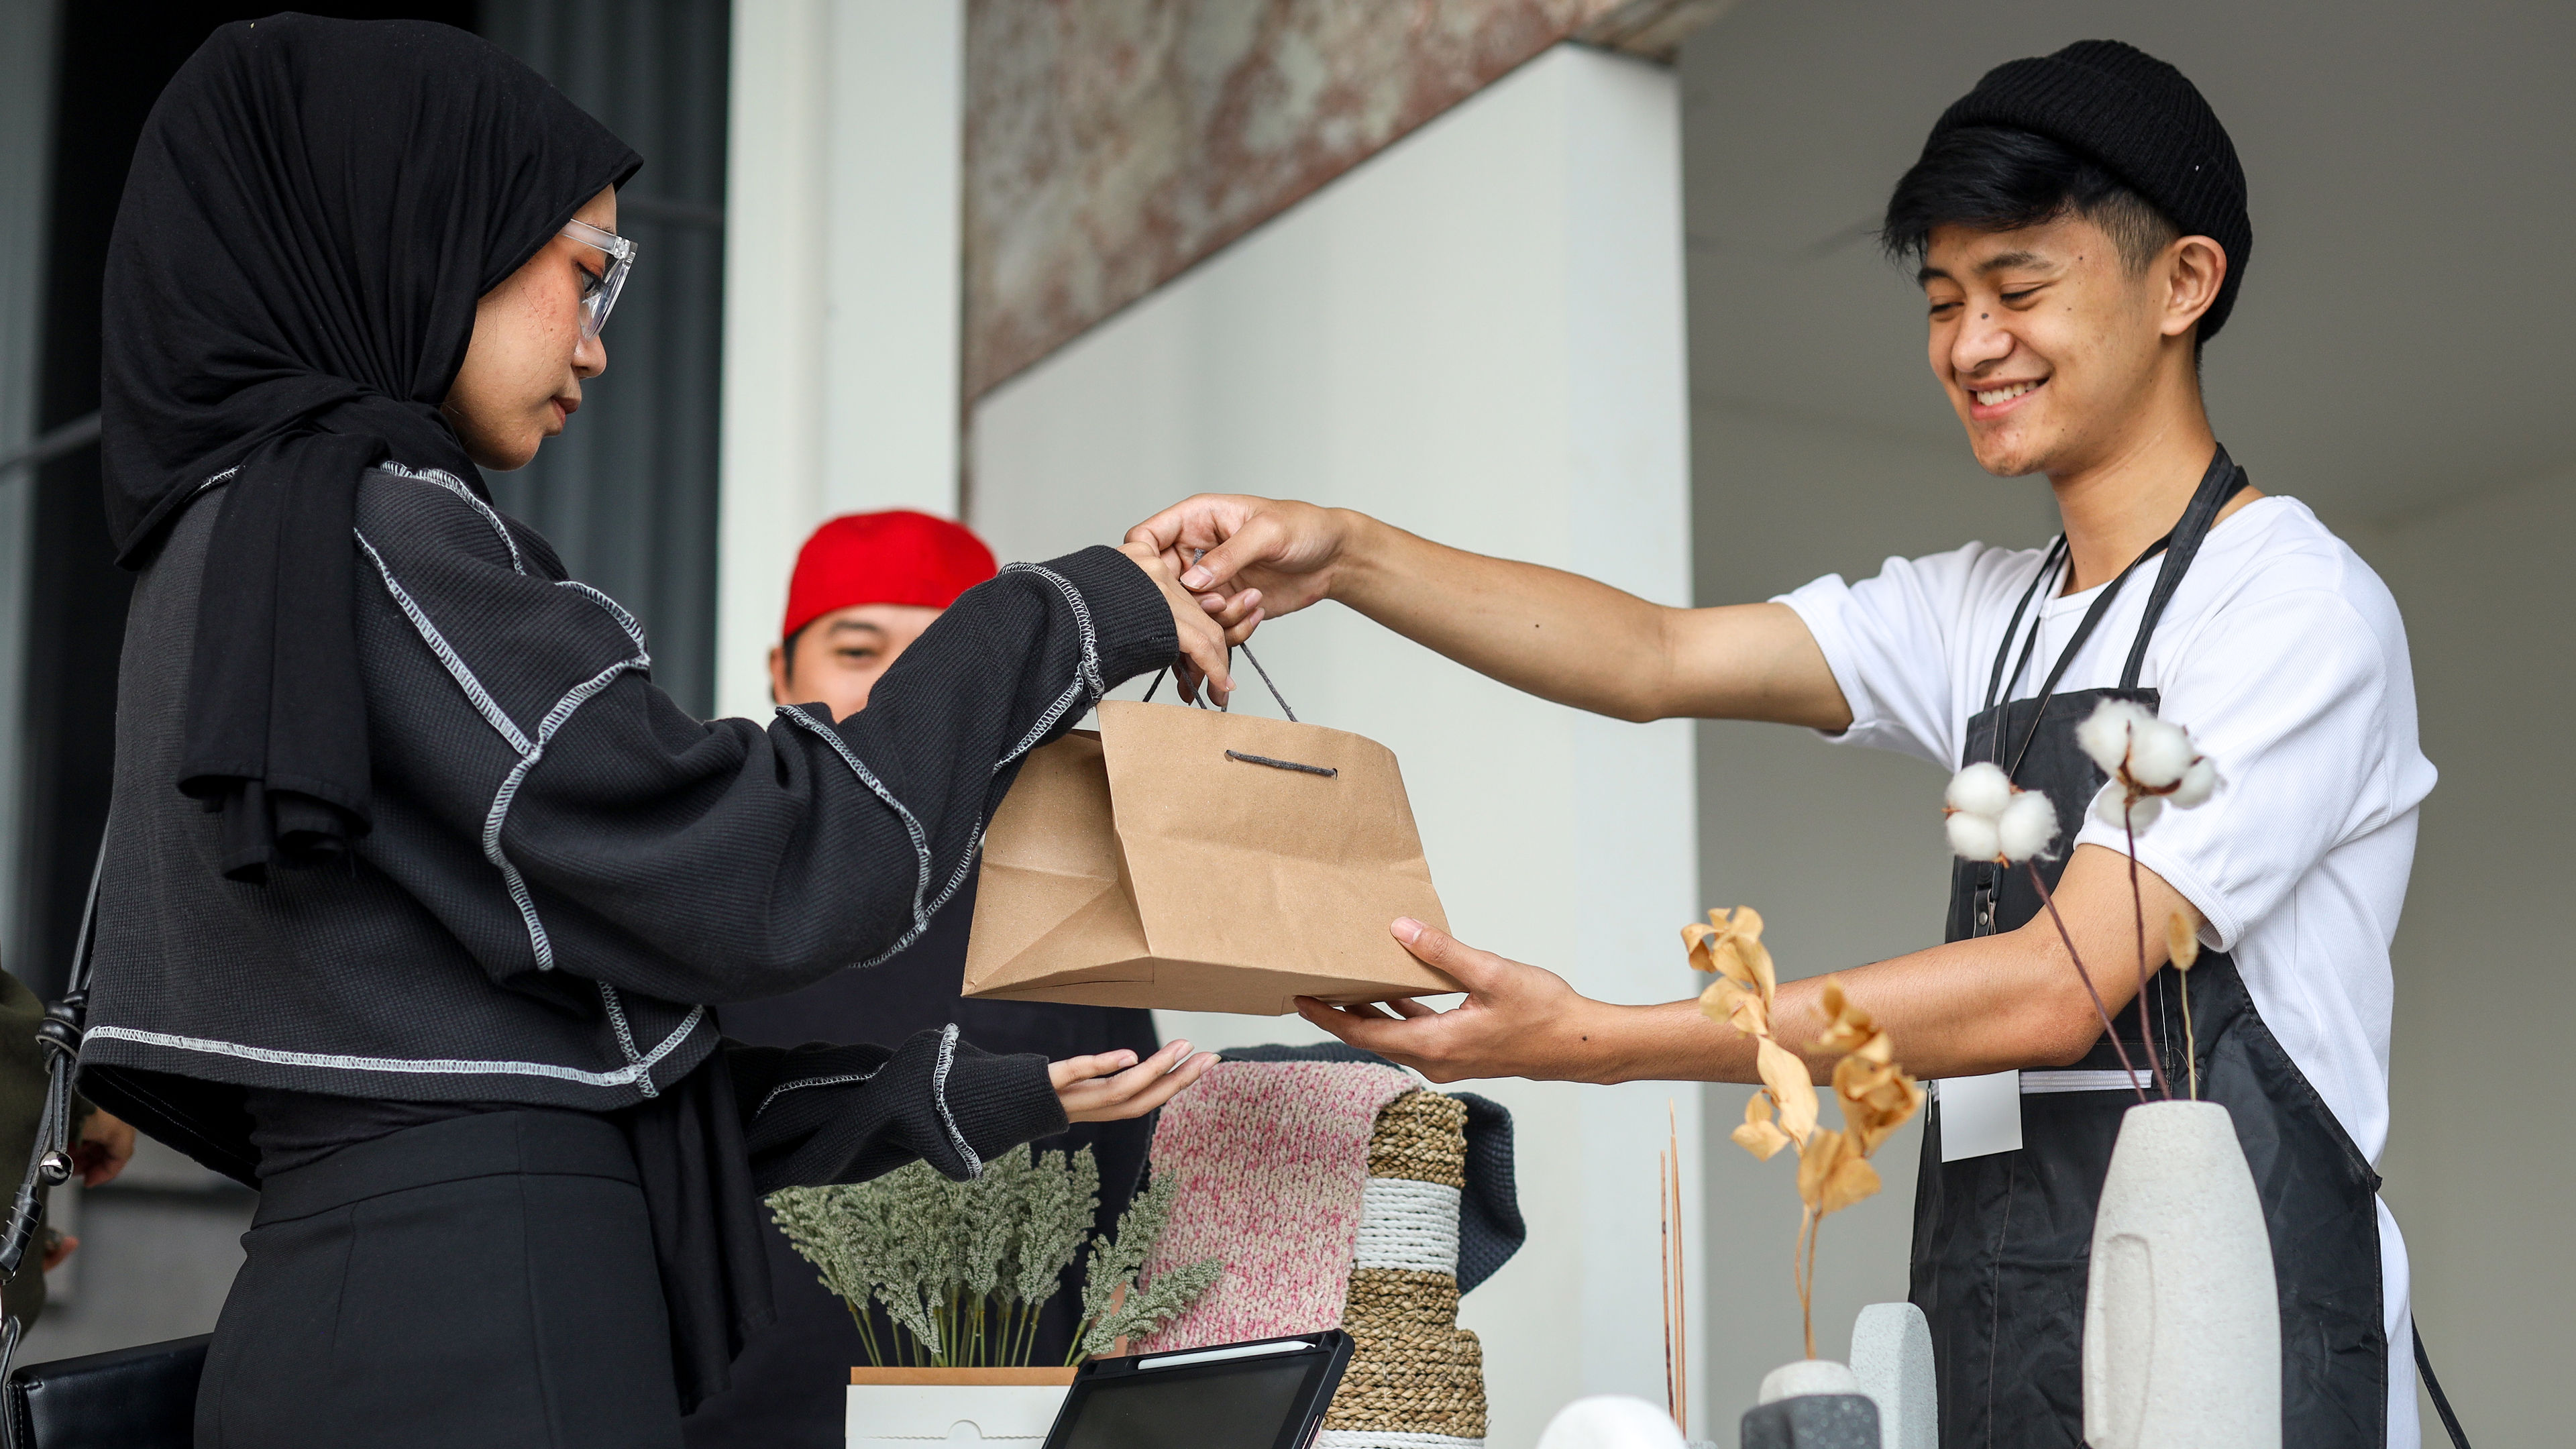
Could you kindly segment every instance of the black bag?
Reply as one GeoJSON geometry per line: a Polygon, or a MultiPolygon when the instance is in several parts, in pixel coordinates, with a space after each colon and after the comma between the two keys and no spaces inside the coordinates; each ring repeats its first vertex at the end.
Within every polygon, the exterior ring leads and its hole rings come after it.
{"type": "Polygon", "coordinates": [[[6,1379],[6,1433],[12,1449],[185,1449],[192,1443],[195,1401],[210,1334],[22,1367],[6,1379]]]}
{"type": "MultiPolygon", "coordinates": [[[[205,1335],[8,1370],[23,1327],[15,1313],[0,1305],[0,1437],[9,1449],[192,1449],[195,1400],[208,1345],[205,1335]]],[[[42,1188],[63,1183],[72,1175],[71,1086],[84,1024],[90,950],[105,848],[101,843],[65,996],[49,1007],[38,1036],[48,1055],[48,1089],[36,1141],[0,1244],[0,1281],[16,1271],[35,1238],[44,1212],[42,1188]]]]}

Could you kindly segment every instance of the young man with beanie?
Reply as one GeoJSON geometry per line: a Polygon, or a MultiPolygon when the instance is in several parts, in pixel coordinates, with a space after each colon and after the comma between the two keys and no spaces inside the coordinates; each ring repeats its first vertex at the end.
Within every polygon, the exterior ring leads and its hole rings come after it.
{"type": "MultiPolygon", "coordinates": [[[[863,710],[879,677],[960,595],[997,575],[995,556],[962,525],[918,512],[899,510],[836,517],[820,526],[798,552],[780,638],[770,657],[774,703],[821,703],[837,721],[863,710]]],[[[1138,1009],[962,999],[960,990],[974,902],[972,878],[911,946],[871,969],[844,971],[788,995],[720,1007],[720,1024],[728,1036],[758,1046],[792,1047],[811,1040],[894,1043],[953,1022],[964,1040],[987,1052],[1071,1055],[1131,1049],[1144,1061],[1160,1048],[1150,1012],[1138,1009]]],[[[847,1369],[867,1359],[851,1316],[762,1213],[778,1319],[751,1338],[734,1366],[732,1388],[708,1401],[684,1423],[692,1449],[823,1449],[843,1443],[847,1369]]],[[[1151,1117],[1112,1123],[1081,1123],[1034,1144],[1036,1150],[1092,1149],[1101,1168],[1100,1225],[1112,1224],[1131,1198],[1151,1143],[1151,1117]]],[[[1070,1343],[1075,1314],[1070,1295],[1060,1295],[1040,1322],[1037,1363],[1058,1361],[1070,1343]]]]}
{"type": "MultiPolygon", "coordinates": [[[[2406,1255],[2372,1168],[2387,1138],[2392,936],[2433,771],[2419,752],[2408,646],[2393,598],[2367,566],[2297,501],[2256,492],[2210,431],[2196,361],[2238,301],[2252,247],[2244,178],[2226,129],[2181,72],[2122,43],[2093,40],[1998,67],[1942,116],[1888,204],[1888,251],[1917,270],[1927,303],[1930,367],[1990,473],[2048,480],[2064,530],[2047,550],[1969,545],[1887,566],[1857,585],[1831,575],[1767,603],[1665,609],[1578,576],[1454,551],[1352,512],[1243,497],[1193,497],[1136,528],[1222,618],[1281,615],[1329,597],[1499,680],[1564,703],[1635,721],[1676,716],[1776,721],[1958,767],[1993,760],[2057,807],[2054,898],[2138,1070],[2124,1067],[2025,873],[1956,861],[1945,944],[1841,972],[1846,991],[1893,1035],[1910,1070],[1946,1082],[1924,1132],[1910,1294],[1932,1321],[1944,1445],[2049,1449],[2082,1443],[2082,1324],[2091,1223],[2122,1114],[2161,1074],[2230,1109],[2265,1209],[2280,1291],[2286,1443],[2349,1449],[2418,1443],[2406,1255]],[[2074,725],[2110,698],[2138,701],[2187,727],[2226,779],[2206,805],[2167,813],[2137,844],[2150,982],[2143,992],[2124,834],[2086,811],[2104,777],[2074,741],[2074,725]],[[2178,914],[2202,946],[2190,975],[2166,969],[2164,921],[2178,914]],[[2198,1059],[2178,1028],[2187,988],[2198,1059]],[[1971,1133],[1971,1102],[2005,1130],[1971,1133]]],[[[1442,1081],[1468,1077],[1757,1081],[1752,1042],[1684,1002],[1644,1008],[1589,1001],[1558,977],[1398,920],[1395,935],[1472,990],[1457,1009],[1300,1006],[1311,1021],[1442,1081]]],[[[1780,988],[1776,1030],[1825,1079],[1820,980],[1780,988]]]]}

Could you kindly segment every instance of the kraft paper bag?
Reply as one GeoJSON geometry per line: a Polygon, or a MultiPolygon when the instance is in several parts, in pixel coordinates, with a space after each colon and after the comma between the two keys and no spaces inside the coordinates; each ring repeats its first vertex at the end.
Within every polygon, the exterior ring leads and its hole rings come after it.
{"type": "Polygon", "coordinates": [[[986,833],[964,982],[966,996],[1266,1015],[1287,1014],[1301,994],[1347,1004],[1460,991],[1453,981],[1415,960],[1388,932],[1389,921],[1407,915],[1446,930],[1394,755],[1368,738],[1318,726],[1174,705],[1104,701],[1097,731],[1078,731],[1030,755],[986,833]]]}

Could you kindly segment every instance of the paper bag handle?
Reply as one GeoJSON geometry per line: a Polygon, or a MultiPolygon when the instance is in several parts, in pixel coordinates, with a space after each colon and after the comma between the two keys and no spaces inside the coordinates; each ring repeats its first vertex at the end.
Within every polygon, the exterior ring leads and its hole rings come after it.
{"type": "MultiPolygon", "coordinates": [[[[1288,705],[1247,644],[1230,646],[1229,655],[1238,648],[1253,665],[1263,682],[1290,722],[1299,722],[1292,708],[1288,705]]],[[[1143,702],[1151,702],[1163,679],[1171,670],[1168,665],[1158,672],[1143,698],[1143,702]]],[[[1194,698],[1191,703],[1202,708],[1208,707],[1194,698]]]]}

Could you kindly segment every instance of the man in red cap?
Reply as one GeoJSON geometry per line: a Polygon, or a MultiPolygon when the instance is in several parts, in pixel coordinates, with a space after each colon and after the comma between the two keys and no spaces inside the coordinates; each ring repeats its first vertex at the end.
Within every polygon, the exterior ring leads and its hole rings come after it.
{"type": "Polygon", "coordinates": [[[840,719],[864,707],[876,679],[962,592],[996,576],[996,559],[983,542],[963,526],[919,512],[896,510],[837,517],[820,526],[801,548],[792,578],[780,642],[769,652],[773,703],[822,702],[840,719]]]}
{"type": "MultiPolygon", "coordinates": [[[[821,703],[839,720],[864,708],[877,680],[959,595],[997,574],[993,553],[965,527],[921,513],[901,510],[837,517],[820,526],[799,551],[778,645],[770,653],[774,703],[821,703]]],[[[1149,1057],[1160,1045],[1150,1014],[1144,1010],[962,999],[959,991],[974,905],[972,881],[909,949],[867,971],[846,971],[789,995],[721,1007],[725,1035],[757,1045],[792,1046],[813,1040],[898,1042],[921,1029],[956,1022],[965,1038],[988,1052],[1047,1052],[1049,1059],[1129,1048],[1149,1057]]],[[[766,1232],[778,1321],[750,1339],[734,1365],[731,1388],[704,1403],[684,1425],[692,1449],[755,1445],[768,1449],[838,1446],[843,1442],[847,1369],[868,1360],[851,1317],[773,1227],[766,1232]]],[[[1033,1145],[1041,1151],[1091,1146],[1101,1170],[1100,1226],[1112,1224],[1128,1203],[1151,1143],[1151,1119],[1080,1125],[1033,1145]]],[[[1042,1322],[1036,1362],[1060,1361],[1073,1329],[1070,1295],[1059,1295],[1042,1322]]]]}

